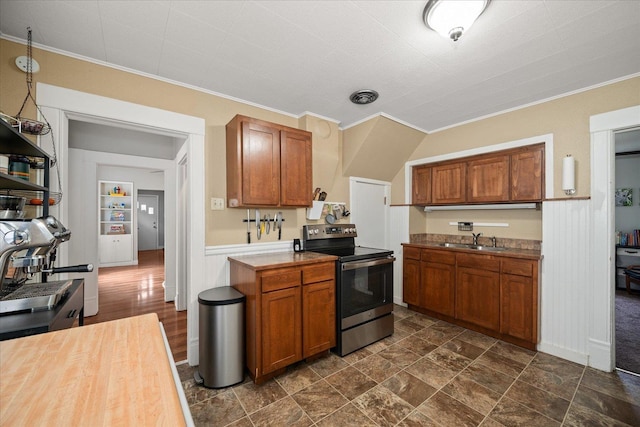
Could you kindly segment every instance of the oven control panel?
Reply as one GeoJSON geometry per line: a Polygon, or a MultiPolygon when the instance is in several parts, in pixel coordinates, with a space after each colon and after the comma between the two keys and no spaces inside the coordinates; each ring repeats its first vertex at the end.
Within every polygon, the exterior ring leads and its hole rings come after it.
{"type": "Polygon", "coordinates": [[[355,224],[321,224],[319,225],[307,225],[303,226],[303,236],[304,240],[324,239],[333,238],[357,237],[357,232],[355,224]]]}

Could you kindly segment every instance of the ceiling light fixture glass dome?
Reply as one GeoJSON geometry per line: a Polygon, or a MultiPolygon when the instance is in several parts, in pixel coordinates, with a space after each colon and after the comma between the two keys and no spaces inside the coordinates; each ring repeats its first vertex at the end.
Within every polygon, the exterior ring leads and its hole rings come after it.
{"type": "Polygon", "coordinates": [[[469,29],[486,8],[491,0],[429,0],[426,5],[423,14],[424,21],[427,26],[444,36],[456,41],[469,29]]]}

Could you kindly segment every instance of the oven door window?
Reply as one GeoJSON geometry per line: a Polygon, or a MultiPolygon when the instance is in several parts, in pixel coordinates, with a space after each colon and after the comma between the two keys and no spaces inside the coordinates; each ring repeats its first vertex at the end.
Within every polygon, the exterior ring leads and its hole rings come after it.
{"type": "Polygon", "coordinates": [[[394,258],[385,258],[378,260],[362,261],[343,263],[341,269],[341,317],[345,318],[388,304],[392,304],[393,292],[393,264],[394,258]]]}

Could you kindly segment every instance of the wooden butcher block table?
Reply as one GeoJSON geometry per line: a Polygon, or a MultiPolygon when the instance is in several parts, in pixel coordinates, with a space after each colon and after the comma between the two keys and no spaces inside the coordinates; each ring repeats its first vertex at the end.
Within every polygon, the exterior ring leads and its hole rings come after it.
{"type": "Polygon", "coordinates": [[[192,421],[187,407],[185,415],[172,368],[173,361],[168,356],[159,321],[156,313],[0,342],[0,426],[14,426],[18,425],[35,426],[43,425],[96,426],[180,426],[192,421]]]}

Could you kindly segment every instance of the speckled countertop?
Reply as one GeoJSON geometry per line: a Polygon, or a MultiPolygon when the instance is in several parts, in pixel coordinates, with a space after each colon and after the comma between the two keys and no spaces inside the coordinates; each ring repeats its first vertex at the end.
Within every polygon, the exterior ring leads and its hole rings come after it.
{"type": "Polygon", "coordinates": [[[470,253],[481,255],[489,255],[505,257],[540,260],[542,259],[541,251],[532,249],[508,248],[503,251],[484,251],[471,249],[447,247],[443,247],[438,243],[432,243],[405,243],[401,244],[404,246],[451,251],[470,253]]]}
{"type": "Polygon", "coordinates": [[[312,252],[272,252],[272,253],[232,256],[228,257],[230,262],[237,262],[257,271],[269,268],[285,267],[298,266],[333,261],[338,260],[336,256],[312,252]]]}

